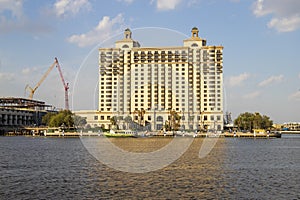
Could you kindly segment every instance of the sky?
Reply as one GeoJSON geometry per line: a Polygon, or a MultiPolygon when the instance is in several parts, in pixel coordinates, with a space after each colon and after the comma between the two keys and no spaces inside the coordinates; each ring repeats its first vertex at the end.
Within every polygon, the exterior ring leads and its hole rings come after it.
{"type": "MultiPolygon", "coordinates": [[[[110,47],[117,40],[123,37],[123,31],[127,28],[132,29],[133,39],[138,40],[142,46],[183,46],[182,40],[190,36],[191,29],[196,26],[199,30],[199,36],[206,39],[208,45],[224,45],[223,57],[224,87],[224,110],[232,113],[233,119],[243,112],[257,112],[269,116],[275,123],[294,122],[300,122],[300,65],[299,61],[300,33],[300,0],[148,0],[111,0],[107,1],[89,0],[57,0],[53,1],[25,0],[0,0],[0,97],[28,97],[29,92],[25,90],[26,85],[34,87],[57,57],[59,61],[66,80],[70,86],[69,94],[71,110],[97,109],[98,59],[97,51],[98,47],[110,47]]],[[[36,91],[33,99],[41,100],[58,108],[64,108],[64,89],[57,70],[54,68],[36,91]]]]}

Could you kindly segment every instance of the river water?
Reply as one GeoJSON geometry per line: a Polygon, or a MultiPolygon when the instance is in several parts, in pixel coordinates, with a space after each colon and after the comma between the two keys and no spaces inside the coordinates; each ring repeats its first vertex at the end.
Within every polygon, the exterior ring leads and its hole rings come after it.
{"type": "MultiPolygon", "coordinates": [[[[196,138],[186,152],[177,160],[163,169],[146,173],[133,173],[118,171],[108,167],[97,160],[87,151],[79,138],[57,138],[35,137],[0,137],[0,199],[300,199],[300,135],[285,135],[279,139],[219,138],[211,152],[204,158],[199,158],[199,150],[203,142],[204,138],[196,138]]],[[[111,139],[113,143],[127,151],[142,152],[154,151],[169,143],[172,138],[121,138],[117,139],[111,139]]],[[[95,140],[102,139],[95,136],[95,140]]]]}

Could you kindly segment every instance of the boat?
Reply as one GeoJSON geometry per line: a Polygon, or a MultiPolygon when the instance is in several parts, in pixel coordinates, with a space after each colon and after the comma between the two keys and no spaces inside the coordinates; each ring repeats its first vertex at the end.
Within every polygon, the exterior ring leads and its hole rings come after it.
{"type": "Polygon", "coordinates": [[[137,133],[136,131],[128,130],[111,130],[108,132],[104,133],[104,136],[109,137],[137,137],[137,133]]]}

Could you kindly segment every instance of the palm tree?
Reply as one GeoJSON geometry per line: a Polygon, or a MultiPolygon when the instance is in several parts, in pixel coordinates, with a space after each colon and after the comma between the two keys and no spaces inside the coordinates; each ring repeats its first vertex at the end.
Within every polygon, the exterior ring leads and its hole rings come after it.
{"type": "Polygon", "coordinates": [[[180,122],[181,116],[174,110],[170,110],[172,111],[169,111],[171,117],[170,118],[170,128],[173,130],[178,130],[180,126],[180,122]]]}
{"type": "Polygon", "coordinates": [[[144,121],[144,116],[146,112],[144,109],[140,109],[142,110],[135,110],[134,113],[135,114],[139,115],[138,116],[138,123],[141,127],[142,125],[142,120],[144,125],[144,123],[145,119],[144,121]]]}
{"type": "Polygon", "coordinates": [[[112,125],[116,125],[117,123],[117,118],[118,117],[114,116],[110,118],[110,121],[112,125]]]}
{"type": "Polygon", "coordinates": [[[130,117],[129,115],[125,117],[124,120],[125,121],[127,125],[127,129],[129,129],[129,125],[132,121],[131,115],[130,117]]]}

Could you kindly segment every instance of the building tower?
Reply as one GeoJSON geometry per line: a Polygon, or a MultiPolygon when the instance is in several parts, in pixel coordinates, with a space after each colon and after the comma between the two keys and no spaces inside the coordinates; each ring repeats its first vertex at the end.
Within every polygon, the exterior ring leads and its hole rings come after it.
{"type": "Polygon", "coordinates": [[[223,50],[223,46],[206,46],[206,40],[199,37],[199,32],[198,28],[194,27],[191,32],[191,37],[183,41],[183,46],[175,47],[140,47],[140,44],[132,39],[132,32],[128,29],[125,30],[123,39],[115,42],[115,48],[99,48],[99,67],[100,71],[99,80],[99,117],[100,123],[105,125],[108,129],[111,117],[116,116],[121,119],[130,116],[137,123],[147,127],[152,130],[160,130],[172,120],[172,113],[177,113],[180,117],[180,125],[179,129],[184,130],[223,129],[223,60],[222,56],[223,50]]]}

